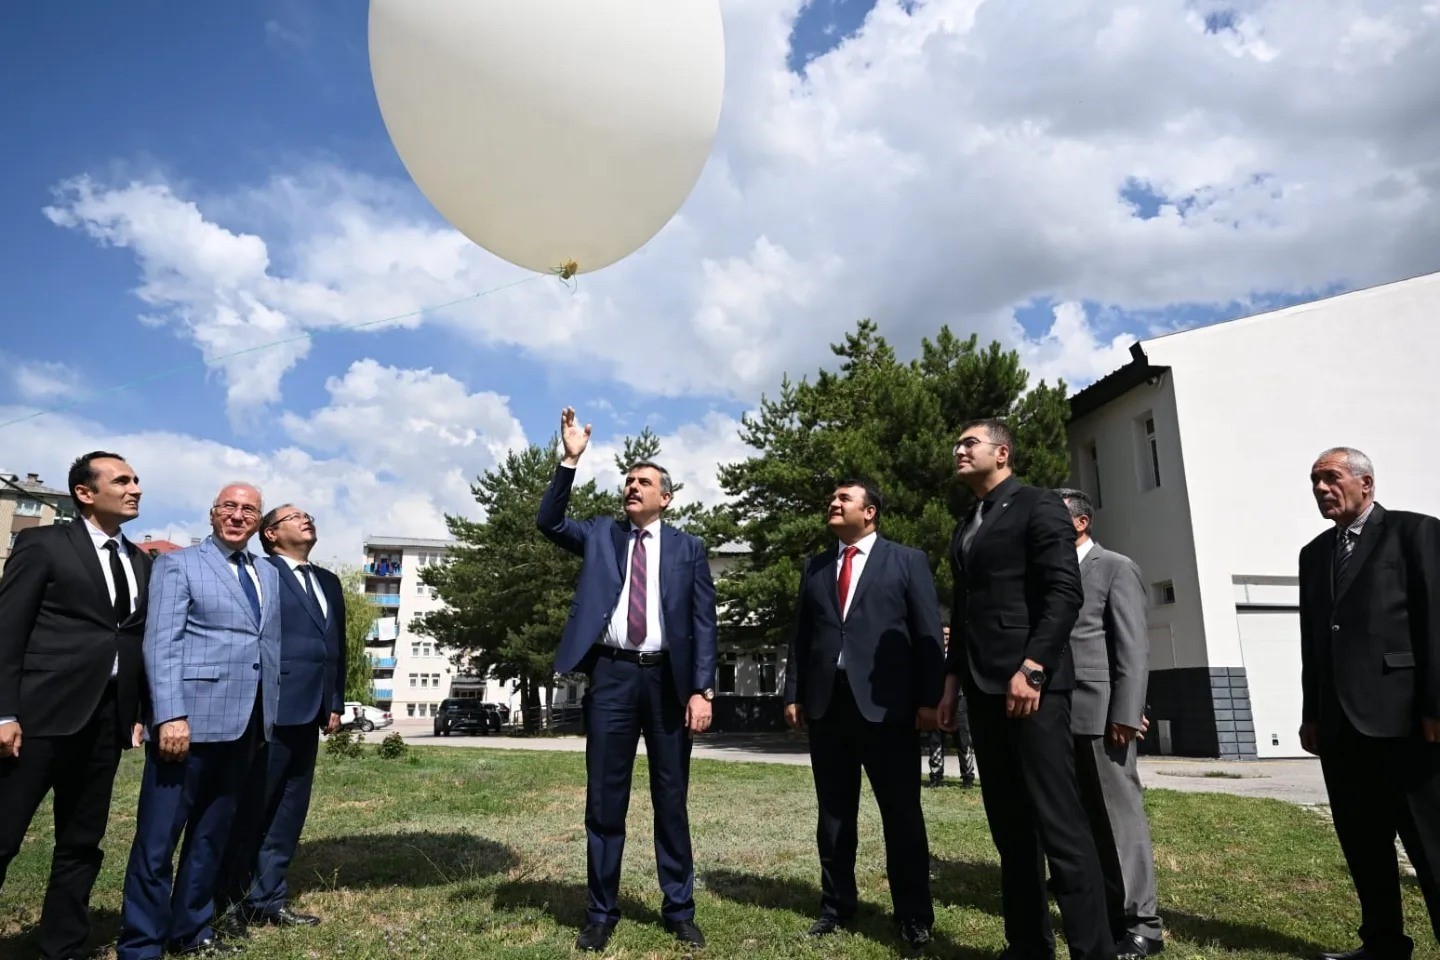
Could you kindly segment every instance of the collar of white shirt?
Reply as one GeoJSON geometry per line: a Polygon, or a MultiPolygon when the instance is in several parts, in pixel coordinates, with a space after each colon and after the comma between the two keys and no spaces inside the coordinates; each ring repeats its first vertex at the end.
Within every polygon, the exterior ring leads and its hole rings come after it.
{"type": "MultiPolygon", "coordinates": [[[[662,519],[658,518],[643,528],[649,535],[649,541],[653,542],[659,538],[663,523],[662,519]]],[[[638,529],[634,524],[627,521],[628,531],[631,535],[638,529]]]]}
{"type": "Polygon", "coordinates": [[[104,550],[105,543],[112,539],[116,541],[122,552],[128,555],[129,551],[126,547],[126,542],[122,533],[118,533],[113,537],[98,528],[86,517],[83,522],[97,552],[104,550]]]}
{"type": "Polygon", "coordinates": [[[1082,545],[1077,545],[1077,557],[1078,561],[1083,562],[1086,557],[1096,544],[1093,540],[1088,540],[1082,545]]]}
{"type": "MultiPolygon", "coordinates": [[[[875,542],[878,537],[878,532],[873,532],[865,536],[853,544],[858,550],[858,555],[867,557],[872,550],[875,542]]],[[[843,542],[839,543],[839,555],[842,560],[848,545],[843,542]]]]}

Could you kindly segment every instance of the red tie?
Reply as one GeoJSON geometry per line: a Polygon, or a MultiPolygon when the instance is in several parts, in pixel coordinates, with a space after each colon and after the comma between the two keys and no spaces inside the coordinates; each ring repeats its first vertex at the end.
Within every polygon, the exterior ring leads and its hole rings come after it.
{"type": "Polygon", "coordinates": [[[838,593],[839,605],[842,621],[845,616],[845,607],[849,594],[852,571],[852,559],[859,552],[858,547],[852,545],[845,548],[838,580],[838,593]]]}

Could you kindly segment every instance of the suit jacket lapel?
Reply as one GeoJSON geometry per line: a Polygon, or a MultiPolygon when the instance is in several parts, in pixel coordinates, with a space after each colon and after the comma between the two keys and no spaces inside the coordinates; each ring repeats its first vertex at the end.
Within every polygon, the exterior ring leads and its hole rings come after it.
{"type": "Polygon", "coordinates": [[[1098,542],[1092,541],[1093,545],[1081,565],[1081,571],[1082,579],[1092,573],[1098,566],[1098,562],[1103,549],[1098,542]]]}
{"type": "Polygon", "coordinates": [[[630,534],[629,522],[617,522],[612,529],[612,533],[616,562],[616,569],[620,576],[620,581],[623,585],[627,573],[626,569],[627,543],[630,534]]]}
{"type": "Polygon", "coordinates": [[[1333,591],[1333,602],[1338,604],[1356,578],[1358,573],[1370,556],[1378,540],[1383,535],[1384,509],[1376,504],[1364,525],[1357,541],[1354,546],[1342,579],[1336,584],[1333,574],[1339,530],[1335,531],[1330,551],[1333,591]]]}
{"type": "MultiPolygon", "coordinates": [[[[855,611],[870,583],[881,574],[881,565],[889,561],[889,543],[877,536],[872,545],[870,555],[866,557],[863,572],[858,582],[852,584],[849,608],[855,611]]],[[[836,595],[836,606],[839,607],[837,588],[836,595]]]]}
{"type": "Polygon", "coordinates": [[[97,552],[87,526],[87,522],[82,518],[77,518],[68,525],[71,542],[77,553],[79,561],[89,577],[95,590],[96,606],[97,611],[103,612],[105,622],[114,621],[114,607],[97,552]]]}
{"type": "Polygon", "coordinates": [[[128,550],[131,566],[135,579],[135,586],[136,596],[131,615],[125,623],[144,616],[146,612],[148,595],[148,584],[150,569],[150,557],[142,551],[132,542],[126,538],[122,539],[128,550]]]}
{"type": "Polygon", "coordinates": [[[970,544],[969,555],[973,556],[979,545],[997,523],[1003,523],[1008,511],[1009,506],[1021,484],[1010,477],[1002,485],[1004,489],[997,491],[998,495],[986,510],[981,524],[970,544]]]}
{"type": "MultiPolygon", "coordinates": [[[[202,542],[201,554],[212,567],[212,571],[226,585],[233,598],[243,611],[254,620],[254,616],[248,600],[240,587],[237,570],[229,559],[229,551],[223,548],[210,537],[202,542]]],[[[262,595],[262,617],[264,608],[265,599],[262,595]]],[[[255,627],[259,628],[261,624],[257,622],[255,627]]]]}
{"type": "MultiPolygon", "coordinates": [[[[284,558],[273,556],[268,559],[277,572],[281,590],[289,590],[306,611],[318,628],[323,632],[326,625],[324,615],[320,609],[318,600],[307,593],[296,575],[284,558]]],[[[317,590],[321,587],[312,567],[311,580],[317,590]]]]}
{"type": "Polygon", "coordinates": [[[819,566],[815,576],[819,577],[819,586],[825,602],[838,621],[841,616],[838,599],[838,546],[828,549],[823,556],[823,561],[819,566]]]}
{"type": "Polygon", "coordinates": [[[681,537],[679,531],[663,523],[660,536],[661,542],[661,564],[659,580],[660,590],[660,598],[662,606],[668,594],[670,584],[677,574],[680,565],[676,562],[680,554],[681,537]]]}

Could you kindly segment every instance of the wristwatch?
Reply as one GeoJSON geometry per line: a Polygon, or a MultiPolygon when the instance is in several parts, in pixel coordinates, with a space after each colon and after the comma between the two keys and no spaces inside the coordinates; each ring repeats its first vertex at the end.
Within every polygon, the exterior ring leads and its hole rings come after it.
{"type": "Polygon", "coordinates": [[[1027,681],[1032,688],[1038,690],[1042,688],[1046,680],[1046,673],[1041,669],[1032,669],[1022,664],[1019,671],[1024,674],[1027,681]]]}
{"type": "Polygon", "coordinates": [[[713,688],[704,688],[706,689],[695,691],[707,701],[713,701],[715,696],[715,692],[713,688]]]}

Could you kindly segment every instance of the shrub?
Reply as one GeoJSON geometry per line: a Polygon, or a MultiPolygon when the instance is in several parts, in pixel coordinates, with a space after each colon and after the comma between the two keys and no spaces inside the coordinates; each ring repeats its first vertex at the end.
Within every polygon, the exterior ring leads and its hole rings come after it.
{"type": "Polygon", "coordinates": [[[392,732],[384,738],[378,749],[378,756],[383,759],[391,760],[405,758],[408,753],[408,746],[399,732],[392,732]]]}
{"type": "Polygon", "coordinates": [[[328,736],[325,747],[327,756],[342,759],[358,759],[364,756],[363,742],[364,738],[363,732],[353,731],[347,728],[343,728],[328,736]]]}

